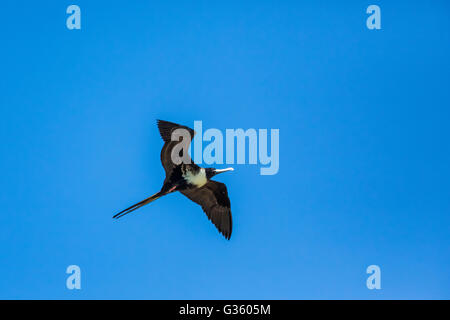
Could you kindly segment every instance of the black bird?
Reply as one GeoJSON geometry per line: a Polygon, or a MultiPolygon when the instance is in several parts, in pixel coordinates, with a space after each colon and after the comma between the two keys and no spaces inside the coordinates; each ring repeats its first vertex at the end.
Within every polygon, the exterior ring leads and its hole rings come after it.
{"type": "Polygon", "coordinates": [[[163,185],[160,191],[142,201],[137,203],[113,216],[113,218],[117,219],[163,196],[176,191],[179,191],[188,198],[201,206],[203,210],[211,221],[226,239],[230,239],[232,231],[232,219],[230,206],[230,202],[225,184],[210,179],[218,173],[234,170],[232,168],[223,169],[207,168],[202,168],[195,164],[188,155],[183,155],[183,151],[181,148],[179,155],[184,161],[177,165],[172,162],[172,150],[181,141],[172,141],[172,134],[175,129],[183,129],[188,131],[191,139],[186,144],[188,147],[196,133],[190,128],[166,121],[158,120],[157,123],[161,136],[164,141],[164,145],[161,151],[161,161],[165,171],[166,175],[163,185]]]}

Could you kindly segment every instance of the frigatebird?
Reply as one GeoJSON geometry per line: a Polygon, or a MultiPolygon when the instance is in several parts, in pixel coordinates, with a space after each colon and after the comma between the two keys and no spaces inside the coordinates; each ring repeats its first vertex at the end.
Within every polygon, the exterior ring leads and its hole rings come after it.
{"type": "Polygon", "coordinates": [[[179,155],[182,160],[179,164],[175,164],[172,158],[172,152],[174,148],[180,141],[172,140],[172,133],[177,129],[187,130],[187,134],[190,138],[185,145],[188,147],[196,133],[191,128],[167,121],[157,120],[159,131],[164,143],[161,153],[161,162],[166,175],[163,185],[160,191],[116,214],[112,217],[117,219],[163,196],[178,191],[194,202],[200,205],[209,219],[223,235],[226,239],[230,239],[232,231],[232,220],[230,204],[226,185],[217,181],[211,180],[212,177],[220,173],[233,170],[233,168],[222,169],[208,168],[203,168],[195,164],[188,155],[183,155],[183,148],[180,149],[179,155]]]}

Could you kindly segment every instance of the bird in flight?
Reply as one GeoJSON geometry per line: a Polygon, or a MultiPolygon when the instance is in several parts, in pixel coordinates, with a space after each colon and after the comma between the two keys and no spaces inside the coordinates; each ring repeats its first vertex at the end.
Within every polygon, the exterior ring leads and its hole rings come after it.
{"type": "Polygon", "coordinates": [[[187,131],[190,139],[186,144],[187,148],[192,140],[195,133],[191,128],[163,120],[158,120],[157,123],[161,137],[165,141],[161,153],[161,160],[166,176],[162,187],[160,191],[120,212],[112,217],[117,219],[156,200],[161,197],[174,192],[178,191],[191,200],[200,205],[209,219],[226,239],[230,239],[232,231],[232,220],[230,202],[225,184],[210,179],[220,173],[235,170],[232,168],[223,169],[207,168],[203,168],[195,164],[191,159],[188,154],[183,154],[183,148],[180,149],[179,155],[182,160],[179,164],[175,164],[171,157],[175,147],[182,141],[172,141],[172,135],[175,130],[180,129],[187,131]]]}

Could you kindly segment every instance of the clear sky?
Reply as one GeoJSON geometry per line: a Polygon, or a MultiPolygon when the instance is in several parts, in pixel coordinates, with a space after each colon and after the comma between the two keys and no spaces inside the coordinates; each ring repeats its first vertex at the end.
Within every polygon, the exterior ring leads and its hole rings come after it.
{"type": "Polygon", "coordinates": [[[450,157],[449,144],[450,8],[447,1],[115,1],[3,1],[0,12],[0,141],[0,207],[0,298],[125,299],[383,299],[450,298],[450,157]],[[159,190],[165,176],[158,155],[163,144],[155,125],[158,118],[193,126],[194,120],[202,120],[204,128],[280,129],[280,169],[277,175],[261,176],[256,165],[235,165],[235,171],[216,177],[228,186],[234,221],[233,237],[227,242],[207,219],[201,208],[178,193],[165,197],[116,222],[111,215],[159,190]],[[66,267],[75,263],[82,269],[81,291],[66,289],[66,267]],[[66,29],[66,7],[72,3],[81,7],[81,30],[66,29]],[[368,30],[366,8],[372,3],[381,6],[381,30],[368,30]],[[381,267],[381,290],[368,290],[366,268],[373,264],[381,267]]]}

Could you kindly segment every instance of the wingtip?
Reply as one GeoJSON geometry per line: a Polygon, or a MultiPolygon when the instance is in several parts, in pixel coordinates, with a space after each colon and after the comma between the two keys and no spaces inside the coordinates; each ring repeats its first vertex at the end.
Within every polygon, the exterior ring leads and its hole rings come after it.
{"type": "Polygon", "coordinates": [[[225,239],[229,241],[231,237],[231,232],[230,234],[224,233],[221,234],[223,235],[225,239]]]}

